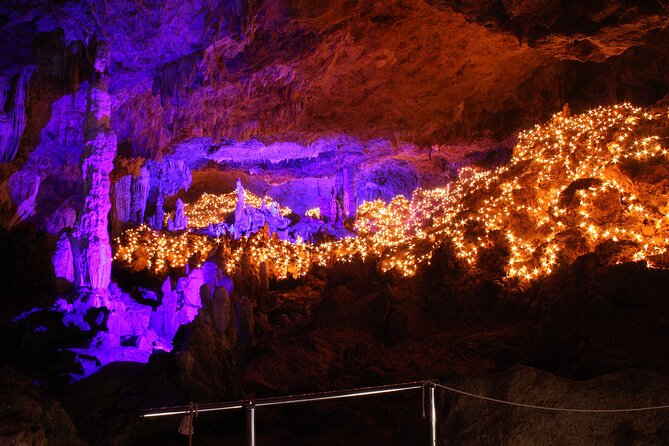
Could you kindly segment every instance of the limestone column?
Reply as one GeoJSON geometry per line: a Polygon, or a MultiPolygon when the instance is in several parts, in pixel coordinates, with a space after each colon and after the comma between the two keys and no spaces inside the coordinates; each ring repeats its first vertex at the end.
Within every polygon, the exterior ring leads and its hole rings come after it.
{"type": "Polygon", "coordinates": [[[106,58],[100,55],[96,59],[95,67],[98,79],[90,86],[84,128],[85,148],[81,167],[83,176],[85,201],[83,209],[76,222],[71,236],[75,275],[75,286],[97,290],[106,289],[110,282],[112,254],[108,229],[108,217],[111,206],[110,197],[110,177],[117,148],[117,138],[110,126],[110,100],[104,74],[106,67],[106,58]]]}

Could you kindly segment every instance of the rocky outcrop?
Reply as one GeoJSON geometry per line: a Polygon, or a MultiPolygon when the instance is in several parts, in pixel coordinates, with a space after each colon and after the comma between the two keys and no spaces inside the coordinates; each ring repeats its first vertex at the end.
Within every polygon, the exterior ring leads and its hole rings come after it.
{"type": "Polygon", "coordinates": [[[250,230],[250,218],[248,210],[246,209],[245,200],[244,189],[240,180],[238,179],[236,184],[237,200],[236,207],[234,213],[234,234],[238,237],[250,230]]]}
{"type": "Polygon", "coordinates": [[[9,77],[0,75],[0,162],[11,162],[17,154],[19,148],[19,144],[24,132],[27,120],[26,113],[26,99],[29,82],[33,71],[33,67],[24,67],[21,72],[10,78],[9,77]]]}

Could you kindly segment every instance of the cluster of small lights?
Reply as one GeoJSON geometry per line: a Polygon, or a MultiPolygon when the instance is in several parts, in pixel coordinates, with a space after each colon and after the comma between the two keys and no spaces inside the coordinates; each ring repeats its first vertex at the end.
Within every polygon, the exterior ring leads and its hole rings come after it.
{"type": "Polygon", "coordinates": [[[201,260],[198,265],[202,264],[213,247],[215,242],[213,239],[189,232],[184,232],[177,235],[167,232],[155,230],[145,225],[136,228],[132,228],[124,232],[122,236],[115,239],[115,247],[114,260],[129,264],[133,264],[140,259],[146,259],[145,267],[156,272],[161,272],[171,268],[180,268],[187,264],[195,253],[199,253],[201,260]]]}
{"type": "MultiPolygon", "coordinates": [[[[601,107],[573,117],[557,115],[546,125],[521,133],[510,162],[494,170],[480,171],[473,168],[462,168],[459,179],[444,188],[415,190],[411,201],[400,195],[387,204],[380,200],[363,203],[357,211],[356,236],[320,244],[290,243],[262,233],[238,240],[209,238],[193,234],[182,235],[184,241],[172,243],[162,234],[147,234],[143,228],[126,233],[124,243],[117,242],[117,259],[130,263],[135,249],[141,246],[156,256],[149,266],[157,272],[169,265],[183,264],[196,250],[203,254],[216,243],[225,245],[228,272],[232,274],[245,260],[255,263],[265,262],[272,275],[279,278],[306,274],[312,265],[328,266],[337,261],[349,262],[355,258],[376,257],[382,271],[395,270],[406,276],[414,275],[419,265],[430,260],[436,248],[448,242],[459,258],[474,267],[482,250],[494,247],[502,239],[508,248],[505,269],[508,278],[528,281],[551,273],[568,254],[565,239],[576,233],[581,245],[579,255],[592,250],[603,241],[622,242],[627,248],[618,261],[646,261],[649,266],[655,266],[653,259],[665,253],[669,242],[669,216],[638,197],[637,187],[622,173],[621,168],[636,163],[655,161],[666,163],[667,150],[658,136],[632,137],[652,121],[669,120],[669,115],[649,114],[628,104],[601,107]]],[[[216,212],[223,207],[204,205],[188,217],[197,220],[196,226],[211,221],[206,212],[216,212]]],[[[237,196],[228,193],[225,208],[234,210],[237,196]]],[[[669,197],[661,197],[665,202],[669,207],[669,197]]]]}
{"type": "Polygon", "coordinates": [[[311,209],[310,209],[305,212],[305,216],[310,218],[319,219],[321,218],[320,209],[321,208],[316,207],[311,209]]]}
{"type": "MultiPolygon", "coordinates": [[[[220,195],[204,193],[198,200],[193,203],[184,205],[184,211],[188,219],[189,227],[196,228],[203,228],[208,227],[211,223],[215,225],[225,221],[227,217],[234,212],[237,204],[237,192],[232,192],[220,195]]],[[[261,208],[264,199],[266,207],[276,206],[281,215],[286,216],[291,214],[292,210],[286,207],[281,206],[269,197],[262,198],[246,190],[244,192],[245,204],[257,208],[261,208]]],[[[172,212],[165,215],[165,221],[172,217],[172,212]]]]}

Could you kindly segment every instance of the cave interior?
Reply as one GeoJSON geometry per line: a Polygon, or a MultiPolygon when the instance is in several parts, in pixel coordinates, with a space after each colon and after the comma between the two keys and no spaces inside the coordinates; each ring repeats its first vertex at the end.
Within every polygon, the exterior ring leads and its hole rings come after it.
{"type": "Polygon", "coordinates": [[[0,5],[0,243],[0,444],[14,445],[249,444],[244,411],[149,419],[139,417],[148,408],[240,401],[436,379],[436,437],[431,439],[422,392],[257,409],[257,444],[659,445],[669,443],[669,248],[669,3],[665,0],[323,0],[4,0],[0,5]],[[191,439],[178,426],[185,421],[194,423],[191,439]]]}

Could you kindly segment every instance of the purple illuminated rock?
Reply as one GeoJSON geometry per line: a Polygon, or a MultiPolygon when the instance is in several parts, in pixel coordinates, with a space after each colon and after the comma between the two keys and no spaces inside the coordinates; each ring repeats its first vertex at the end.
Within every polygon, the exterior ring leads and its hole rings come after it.
{"type": "Polygon", "coordinates": [[[79,163],[84,151],[84,124],[87,110],[88,94],[90,88],[89,82],[82,82],[77,90],[71,94],[67,94],[54,101],[51,107],[49,120],[41,131],[38,145],[31,152],[24,169],[35,171],[44,177],[48,175],[62,177],[72,181],[80,181],[79,163]]]}
{"type": "Polygon", "coordinates": [[[21,72],[17,74],[12,78],[5,76],[0,76],[0,162],[11,162],[17,154],[20,141],[26,126],[26,98],[29,82],[33,69],[30,67],[25,67],[21,72]]]}
{"type": "Polygon", "coordinates": [[[132,182],[131,195],[130,222],[137,224],[143,224],[144,222],[145,213],[149,191],[149,184],[150,176],[149,171],[146,167],[142,167],[138,176],[133,178],[132,182]]]}
{"type": "Polygon", "coordinates": [[[163,296],[161,306],[156,309],[151,319],[151,326],[161,337],[169,339],[173,338],[179,326],[177,322],[177,296],[172,290],[170,279],[168,276],[163,284],[162,289],[163,296]]]}
{"type": "Polygon", "coordinates": [[[161,162],[151,160],[147,161],[144,167],[148,170],[149,184],[149,188],[145,210],[145,216],[147,216],[150,226],[156,229],[162,229],[164,222],[164,199],[175,194],[181,190],[188,190],[192,181],[192,175],[190,170],[183,160],[167,159],[161,162]]]}
{"type": "Polygon", "coordinates": [[[149,170],[151,194],[156,194],[159,192],[164,196],[170,196],[175,194],[182,189],[188,190],[192,181],[192,175],[190,170],[183,160],[167,159],[162,162],[153,161],[151,160],[147,161],[145,167],[149,170]]]}
{"type": "Polygon", "coordinates": [[[166,343],[170,343],[180,326],[193,321],[202,305],[200,290],[205,283],[205,272],[199,268],[195,268],[188,276],[179,278],[173,289],[169,276],[163,284],[162,289],[163,298],[161,304],[151,316],[151,321],[150,326],[166,343]]]}
{"type": "Polygon", "coordinates": [[[237,201],[236,207],[234,213],[234,228],[235,237],[239,237],[241,235],[246,233],[250,230],[251,220],[248,209],[246,208],[245,201],[244,189],[240,180],[238,179],[236,183],[237,201]]]}
{"type": "Polygon", "coordinates": [[[113,186],[114,208],[114,214],[116,221],[124,223],[128,222],[130,218],[130,214],[132,195],[131,197],[132,175],[126,175],[119,179],[113,186]]]}
{"type": "Polygon", "coordinates": [[[110,174],[113,168],[113,161],[116,154],[117,140],[115,133],[110,127],[110,100],[104,80],[100,80],[90,88],[85,124],[85,150],[82,165],[85,198],[83,211],[75,224],[71,239],[75,270],[75,284],[79,287],[85,287],[95,289],[106,289],[110,282],[112,252],[109,240],[108,223],[108,215],[111,207],[110,198],[110,174]]]}
{"type": "Polygon", "coordinates": [[[64,279],[70,283],[74,282],[75,277],[72,250],[69,238],[66,232],[63,232],[57,242],[55,251],[52,258],[52,262],[56,279],[64,279]]]}
{"type": "Polygon", "coordinates": [[[56,235],[64,229],[73,227],[76,220],[76,211],[66,203],[65,204],[56,209],[46,220],[43,226],[43,229],[50,234],[56,235]]]}
{"type": "Polygon", "coordinates": [[[165,215],[164,210],[164,199],[161,193],[157,198],[155,205],[155,210],[152,216],[148,218],[148,222],[151,227],[159,230],[163,228],[164,216],[165,215]]]}
{"type": "Polygon", "coordinates": [[[334,194],[337,212],[334,220],[341,221],[352,216],[357,209],[357,200],[355,176],[356,172],[355,167],[351,166],[346,166],[337,171],[335,178],[334,194]]]}
{"type": "Polygon", "coordinates": [[[12,221],[12,225],[24,220],[35,213],[36,200],[41,180],[40,176],[31,172],[21,170],[13,174],[9,180],[10,196],[16,208],[15,218],[12,221]]]}
{"type": "Polygon", "coordinates": [[[188,218],[185,213],[185,205],[181,199],[177,199],[176,204],[176,208],[173,216],[168,220],[167,227],[168,231],[177,231],[186,229],[188,226],[188,218]]]}
{"type": "Polygon", "coordinates": [[[128,223],[143,224],[144,220],[148,197],[150,176],[149,171],[146,167],[142,167],[138,176],[128,175],[122,177],[113,185],[114,209],[114,214],[117,222],[128,223]]]}

